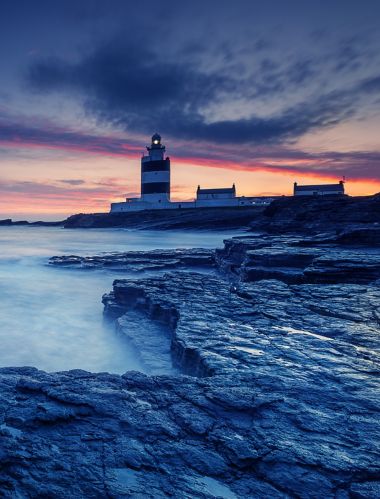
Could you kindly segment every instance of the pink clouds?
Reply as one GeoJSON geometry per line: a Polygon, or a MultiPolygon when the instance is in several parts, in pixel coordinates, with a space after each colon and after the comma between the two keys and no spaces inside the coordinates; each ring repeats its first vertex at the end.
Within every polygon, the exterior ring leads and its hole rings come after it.
{"type": "MultiPolygon", "coordinates": [[[[131,137],[126,141],[121,137],[102,134],[78,132],[37,120],[38,126],[31,126],[29,121],[7,118],[0,119],[0,146],[9,165],[16,161],[17,151],[33,151],[34,161],[40,156],[42,164],[46,159],[44,155],[46,151],[62,151],[64,155],[58,162],[50,155],[43,175],[36,178],[33,168],[28,170],[28,180],[7,178],[0,181],[0,212],[9,213],[21,208],[23,212],[73,213],[77,212],[106,211],[111,201],[139,195],[138,165],[143,146],[149,138],[131,137]],[[78,159],[77,177],[67,174],[65,166],[66,158],[64,153],[73,153],[78,159]],[[91,167],[82,172],[79,165],[83,155],[96,158],[92,176],[91,167]],[[117,158],[125,158],[137,163],[133,179],[117,158]],[[106,178],[101,178],[102,164],[107,161],[107,171],[112,173],[106,178]],[[55,165],[54,173],[55,179],[47,178],[51,162],[55,165]]],[[[183,171],[176,177],[173,194],[187,200],[195,195],[189,183],[188,168],[203,167],[203,180],[212,186],[215,180],[215,169],[222,170],[222,176],[231,179],[231,175],[245,195],[258,195],[264,192],[288,193],[294,179],[304,181],[308,177],[323,181],[339,179],[346,176],[351,184],[356,184],[351,193],[360,194],[373,193],[380,190],[379,165],[380,153],[371,151],[333,152],[308,152],[284,146],[259,146],[249,145],[241,146],[226,144],[219,146],[213,144],[177,141],[168,137],[164,141],[172,158],[173,171],[183,171]],[[258,183],[257,176],[263,177],[258,183]]],[[[12,171],[8,167],[7,176],[12,171]]]]}
{"type": "MultiPolygon", "coordinates": [[[[48,182],[18,181],[0,181],[0,190],[1,194],[0,203],[0,212],[6,213],[20,209],[25,212],[43,211],[56,212],[70,212],[100,210],[106,210],[111,199],[119,199],[125,189],[122,179],[111,179],[105,179],[100,182],[86,182],[81,180],[78,184],[72,184],[72,179],[68,185],[64,180],[56,182],[52,181],[48,182]]],[[[127,192],[125,195],[131,196],[139,194],[135,192],[127,192]]]]}
{"type": "MultiPolygon", "coordinates": [[[[226,145],[218,147],[211,144],[188,142],[177,143],[173,142],[168,145],[176,162],[181,163],[240,171],[261,171],[284,174],[302,174],[310,177],[335,179],[345,176],[353,180],[380,181],[379,169],[380,152],[366,151],[338,152],[334,151],[313,153],[281,146],[246,146],[226,145]]],[[[132,158],[137,160],[144,149],[144,138],[131,138],[128,142],[118,136],[88,134],[50,125],[36,127],[0,119],[0,145],[11,149],[37,149],[43,151],[47,149],[60,150],[66,152],[74,152],[107,157],[119,157],[132,158]]]]}

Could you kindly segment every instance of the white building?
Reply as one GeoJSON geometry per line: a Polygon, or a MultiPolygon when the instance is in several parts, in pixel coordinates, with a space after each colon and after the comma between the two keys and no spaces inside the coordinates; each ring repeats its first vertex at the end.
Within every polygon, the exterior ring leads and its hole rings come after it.
{"type": "Polygon", "coordinates": [[[298,185],[296,181],[294,184],[294,196],[315,196],[338,195],[344,195],[344,182],[343,180],[336,184],[330,184],[308,185],[298,185]]]}
{"type": "Polygon", "coordinates": [[[202,189],[198,186],[196,200],[187,202],[172,202],[170,199],[170,158],[165,156],[166,147],[161,144],[161,139],[160,135],[156,133],[152,137],[151,145],[147,147],[148,154],[143,156],[141,160],[141,197],[137,198],[126,198],[126,202],[111,203],[111,213],[115,213],[135,211],[165,209],[179,209],[205,207],[251,206],[258,204],[269,204],[272,199],[247,197],[237,197],[234,183],[232,188],[210,189],[202,189]]]}

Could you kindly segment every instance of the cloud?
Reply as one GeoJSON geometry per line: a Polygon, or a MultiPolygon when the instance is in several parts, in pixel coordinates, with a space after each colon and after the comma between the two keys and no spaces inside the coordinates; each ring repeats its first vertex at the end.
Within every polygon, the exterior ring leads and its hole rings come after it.
{"type": "Polygon", "coordinates": [[[73,185],[74,186],[81,185],[85,184],[85,181],[80,179],[62,179],[58,181],[65,184],[73,185]]]}
{"type": "Polygon", "coordinates": [[[285,174],[293,177],[300,175],[319,178],[340,180],[344,175],[350,181],[372,181],[380,184],[379,166],[380,162],[380,152],[372,151],[357,151],[339,152],[333,151],[316,153],[282,147],[274,148],[236,150],[232,157],[222,151],[218,153],[213,152],[198,156],[183,157],[180,161],[192,164],[202,164],[212,168],[221,168],[239,171],[258,171],[285,174]]]}
{"type": "MultiPolygon", "coordinates": [[[[124,179],[113,179],[113,182],[108,182],[109,185],[100,185],[90,182],[84,182],[79,185],[64,185],[59,181],[29,181],[7,180],[0,180],[0,211],[5,213],[14,210],[24,209],[27,203],[27,211],[39,210],[46,209],[52,211],[73,212],[95,210],[107,211],[111,200],[120,200],[123,196],[122,192],[125,187],[124,179]]],[[[136,194],[132,192],[127,194],[131,195],[136,194]]],[[[103,184],[108,184],[106,179],[103,184]]]]}
{"type": "MultiPolygon", "coordinates": [[[[380,151],[353,151],[341,152],[337,151],[317,152],[304,151],[293,147],[278,145],[232,144],[227,142],[216,145],[210,141],[197,143],[195,148],[194,143],[179,138],[178,140],[167,143],[173,166],[177,163],[184,163],[209,167],[241,171],[268,171],[294,175],[301,174],[331,178],[339,178],[344,175],[351,179],[379,179],[380,151]]],[[[87,134],[68,129],[54,127],[49,123],[39,123],[39,127],[30,125],[26,122],[0,120],[0,144],[18,150],[23,147],[29,153],[30,149],[63,151],[108,157],[112,156],[130,158],[138,163],[143,144],[146,140],[132,137],[125,139],[108,135],[87,134]]],[[[100,188],[121,189],[124,181],[121,179],[109,177],[91,184],[100,188]]],[[[87,187],[82,179],[59,179],[59,184],[54,186],[55,189],[64,188],[87,187]]],[[[32,123],[37,121],[30,117],[32,123]]],[[[27,188],[28,182],[23,187],[27,188]]]]}
{"type": "MultiPolygon", "coordinates": [[[[261,49],[256,49],[256,54],[260,54],[258,71],[254,74],[241,72],[228,71],[224,66],[212,65],[207,70],[200,63],[199,47],[192,48],[199,58],[176,55],[175,62],[147,45],[140,39],[135,43],[119,39],[103,44],[74,63],[59,59],[40,60],[30,66],[27,78],[31,88],[38,92],[65,92],[80,98],[88,112],[105,122],[134,132],[150,134],[153,129],[177,139],[236,144],[283,144],[292,142],[309,132],[333,126],[348,119],[357,112],[360,99],[379,90],[379,76],[375,75],[344,84],[340,89],[329,88],[322,77],[324,60],[321,56],[310,58],[301,57],[286,63],[281,63],[268,56],[262,58],[261,49]],[[249,116],[230,119],[210,118],[209,113],[210,106],[222,111],[224,106],[238,99],[245,101],[248,109],[253,103],[269,96],[281,98],[285,104],[275,112],[269,112],[264,116],[250,111],[249,116]],[[321,92],[322,84],[325,90],[321,92]]],[[[331,56],[338,72],[346,67],[350,59],[360,53],[355,41],[350,41],[340,47],[337,53],[331,56]]],[[[230,46],[224,46],[226,59],[231,59],[230,46]]]]}
{"type": "Polygon", "coordinates": [[[205,104],[219,92],[228,89],[232,82],[228,77],[221,74],[208,75],[201,72],[191,63],[166,61],[143,45],[137,44],[120,45],[117,41],[102,46],[77,64],[73,64],[57,59],[46,60],[33,64],[29,69],[28,79],[32,88],[42,92],[56,90],[83,93],[88,96],[86,102],[87,108],[99,116],[115,122],[137,124],[158,114],[160,120],[166,115],[175,112],[180,114],[185,106],[188,114],[197,113],[200,106],[205,104]]]}
{"type": "Polygon", "coordinates": [[[28,194],[32,196],[39,196],[46,197],[50,196],[55,197],[59,197],[64,199],[77,198],[84,195],[87,196],[95,194],[107,197],[114,193],[114,189],[107,188],[103,186],[101,187],[90,183],[86,184],[83,180],[83,187],[68,187],[57,185],[54,181],[38,182],[34,181],[0,180],[0,192],[4,193],[6,192],[28,194]]]}
{"type": "Polygon", "coordinates": [[[141,152],[142,144],[138,146],[138,142],[135,138],[134,144],[129,144],[127,140],[116,137],[107,136],[105,135],[101,136],[80,132],[75,130],[57,126],[48,121],[36,120],[32,117],[26,119],[9,116],[4,114],[0,116],[0,145],[16,148],[35,147],[56,149],[112,156],[117,156],[134,157],[141,152]]]}

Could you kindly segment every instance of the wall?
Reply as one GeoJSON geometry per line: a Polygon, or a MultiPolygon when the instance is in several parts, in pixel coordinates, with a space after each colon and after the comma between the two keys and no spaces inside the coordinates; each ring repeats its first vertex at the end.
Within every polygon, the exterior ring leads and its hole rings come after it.
{"type": "Polygon", "coordinates": [[[160,202],[162,203],[154,202],[140,201],[129,203],[124,202],[111,204],[111,212],[124,212],[148,210],[180,209],[211,207],[223,207],[246,206],[250,206],[264,204],[269,204],[271,200],[256,198],[236,197],[238,198],[226,199],[210,199],[185,202],[160,202]]]}
{"type": "Polygon", "coordinates": [[[310,190],[295,191],[294,194],[296,196],[315,196],[334,195],[343,195],[344,193],[339,189],[335,190],[337,191],[322,191],[320,190],[316,191],[310,190]]]}
{"type": "Polygon", "coordinates": [[[209,194],[197,193],[197,201],[200,200],[208,200],[217,199],[233,199],[235,198],[235,194],[233,193],[219,193],[209,194]]]}

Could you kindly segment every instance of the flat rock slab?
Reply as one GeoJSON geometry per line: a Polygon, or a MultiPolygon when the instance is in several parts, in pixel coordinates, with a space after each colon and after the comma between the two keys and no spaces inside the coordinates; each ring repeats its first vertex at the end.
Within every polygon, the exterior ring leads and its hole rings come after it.
{"type": "Polygon", "coordinates": [[[94,374],[78,371],[49,374],[30,368],[0,369],[1,397],[0,411],[1,425],[0,485],[3,497],[199,497],[320,498],[377,497],[379,489],[378,419],[374,416],[380,402],[361,375],[348,389],[341,386],[334,394],[330,381],[316,369],[303,375],[288,370],[287,378],[272,365],[272,370],[199,378],[180,376],[151,377],[131,372],[121,376],[104,373],[94,374]]]}
{"type": "Polygon", "coordinates": [[[317,245],[312,238],[306,239],[295,236],[289,238],[284,236],[270,237],[263,235],[255,236],[233,238],[225,241],[224,248],[216,250],[216,263],[221,270],[243,281],[256,281],[264,279],[276,279],[290,284],[299,283],[369,283],[380,279],[380,249],[370,245],[353,248],[342,247],[333,240],[317,238],[317,245]]]}
{"type": "MultiPolygon", "coordinates": [[[[380,288],[375,284],[317,285],[313,284],[291,285],[275,280],[242,283],[231,287],[221,278],[186,272],[173,272],[157,278],[115,280],[113,292],[104,298],[107,314],[116,304],[120,311],[139,310],[155,321],[160,321],[172,335],[172,354],[176,366],[185,373],[200,377],[209,387],[213,401],[230,411],[232,406],[237,412],[231,419],[248,420],[252,434],[242,440],[231,434],[227,423],[220,437],[245,453],[246,445],[262,456],[245,465],[245,473],[253,472],[255,482],[270,483],[281,497],[349,497],[352,486],[352,497],[372,497],[378,486],[376,480],[380,471],[380,398],[380,355],[379,344],[380,288]]],[[[266,492],[253,489],[247,496],[265,497],[266,492]]],[[[231,489],[240,497],[246,497],[245,493],[231,485],[231,489]]],[[[241,455],[237,460],[245,462],[241,455]]]]}
{"type": "Polygon", "coordinates": [[[93,269],[106,268],[116,270],[124,270],[132,272],[165,270],[173,268],[198,267],[212,267],[215,263],[215,251],[201,248],[193,248],[191,249],[159,250],[145,251],[131,251],[123,253],[110,253],[94,256],[88,256],[84,257],[75,255],[71,255],[55,256],[49,259],[49,264],[54,266],[69,267],[84,269],[93,269]]]}

